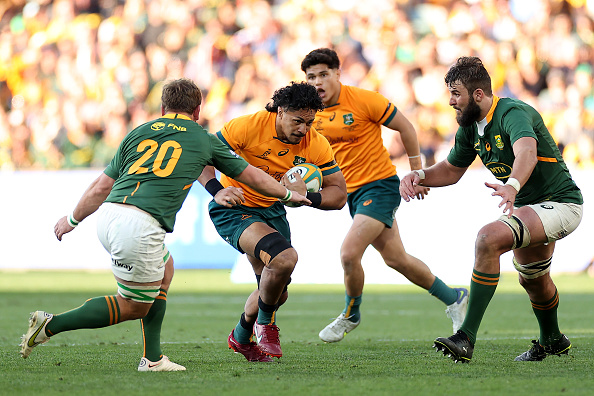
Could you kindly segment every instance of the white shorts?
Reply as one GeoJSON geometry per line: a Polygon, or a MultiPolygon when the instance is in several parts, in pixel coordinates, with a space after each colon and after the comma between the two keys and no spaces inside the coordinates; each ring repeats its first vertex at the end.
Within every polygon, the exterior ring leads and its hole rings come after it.
{"type": "Polygon", "coordinates": [[[583,215],[583,209],[582,205],[570,203],[562,203],[549,201],[545,201],[540,203],[527,206],[533,209],[540,218],[549,242],[560,240],[574,231],[580,223],[583,215]]]}
{"type": "Polygon", "coordinates": [[[144,283],[159,281],[163,279],[165,268],[165,264],[169,257],[168,249],[164,244],[166,232],[161,226],[159,222],[149,214],[133,206],[129,205],[110,203],[103,203],[99,211],[97,226],[97,234],[104,247],[111,255],[112,271],[116,277],[126,281],[144,283]]]}

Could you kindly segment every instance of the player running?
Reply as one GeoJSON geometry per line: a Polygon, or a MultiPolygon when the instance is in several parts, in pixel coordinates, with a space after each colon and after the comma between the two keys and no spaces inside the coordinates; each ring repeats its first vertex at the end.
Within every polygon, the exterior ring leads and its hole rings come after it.
{"type": "Polygon", "coordinates": [[[138,371],[184,371],[185,367],[169,360],[161,351],[160,342],[161,327],[165,313],[167,293],[174,273],[173,259],[164,243],[165,233],[173,231],[176,214],[180,209],[192,185],[205,166],[213,165],[229,176],[251,186],[260,193],[298,203],[311,203],[299,193],[292,193],[268,175],[230,152],[227,147],[197,124],[202,98],[199,88],[190,80],[180,79],[165,84],[162,94],[162,117],[137,127],[124,138],[110,164],[85,192],[72,213],[60,219],[54,229],[58,241],[99,208],[97,230],[100,241],[111,256],[112,268],[117,284],[118,294],[88,299],[82,306],[58,315],[37,311],[31,314],[28,331],[22,338],[20,355],[26,359],[34,347],[65,331],[87,328],[101,328],[129,320],[140,319],[144,346],[144,354],[138,367],[138,371]]]}
{"type": "Polygon", "coordinates": [[[478,57],[460,57],[447,73],[444,80],[450,92],[450,104],[456,111],[456,118],[459,125],[454,146],[446,159],[427,169],[413,172],[403,178],[400,190],[402,197],[407,201],[415,196],[416,185],[435,187],[456,184],[478,155],[494,176],[506,184],[484,183],[494,191],[492,195],[502,197],[499,205],[507,214],[484,226],[478,233],[475,250],[476,254],[470,289],[468,313],[459,331],[449,337],[438,337],[433,346],[456,361],[467,362],[472,358],[478,330],[484,314],[495,292],[499,280],[501,255],[512,250],[514,266],[519,273],[519,282],[527,292],[540,328],[540,339],[532,341],[532,348],[516,357],[516,361],[540,361],[551,355],[566,354],[571,347],[571,342],[559,329],[557,314],[559,295],[549,273],[556,241],[565,237],[575,230],[581,221],[583,199],[580,191],[571,177],[558,148],[539,114],[534,108],[519,100],[498,97],[492,93],[491,78],[478,57]]]}
{"type": "MultiPolygon", "coordinates": [[[[228,346],[236,352],[243,354],[248,361],[267,362],[282,355],[276,318],[276,311],[288,298],[287,286],[297,261],[297,253],[291,245],[290,231],[284,206],[278,200],[268,198],[239,182],[223,175],[220,182],[216,179],[213,167],[206,167],[199,180],[216,199],[209,204],[210,216],[220,236],[241,253],[245,253],[254,270],[258,287],[248,298],[239,321],[228,337],[228,346]],[[224,192],[237,193],[227,206],[236,205],[230,208],[215,202],[217,197],[224,192]],[[251,340],[253,333],[257,343],[251,340]]],[[[265,110],[231,120],[216,135],[236,153],[247,161],[295,190],[305,193],[306,187],[300,177],[293,185],[283,175],[293,166],[306,162],[315,164],[321,169],[323,177],[322,191],[316,193],[306,192],[312,207],[328,210],[341,209],[346,201],[346,184],[328,141],[311,127],[317,112],[323,108],[322,101],[314,88],[305,83],[294,83],[276,91],[265,110]]]]}
{"type": "MultiPolygon", "coordinates": [[[[345,307],[342,313],[318,334],[324,342],[337,342],[360,324],[361,318],[360,308],[364,283],[364,271],[360,261],[365,251],[370,244],[379,252],[387,265],[400,273],[413,283],[427,290],[447,306],[446,312],[452,320],[454,331],[458,329],[464,319],[468,297],[467,289],[449,287],[433,274],[425,263],[405,251],[395,218],[395,213],[400,204],[399,179],[381,137],[382,125],[399,132],[413,170],[421,168],[420,151],[414,127],[398,109],[379,93],[340,84],[340,61],[335,51],[327,48],[320,48],[309,53],[301,63],[307,82],[316,88],[324,103],[325,109],[316,115],[315,127],[330,143],[347,183],[348,203],[353,222],[343,242],[340,252],[346,290],[345,307]]],[[[417,187],[414,194],[420,198],[429,192],[427,188],[417,187]]]]}

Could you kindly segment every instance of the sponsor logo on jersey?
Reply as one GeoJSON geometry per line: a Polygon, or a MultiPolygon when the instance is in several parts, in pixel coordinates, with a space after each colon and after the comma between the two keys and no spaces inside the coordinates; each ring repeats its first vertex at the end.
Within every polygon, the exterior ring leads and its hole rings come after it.
{"type": "Polygon", "coordinates": [[[289,149],[284,149],[286,150],[283,150],[277,153],[277,154],[279,157],[282,156],[286,155],[289,151],[289,149]]]}
{"type": "Polygon", "coordinates": [[[497,179],[507,179],[511,173],[512,169],[512,167],[504,163],[496,162],[492,162],[485,164],[485,165],[497,179]]]}
{"type": "Polygon", "coordinates": [[[266,160],[268,156],[271,152],[271,149],[267,149],[263,154],[259,155],[256,155],[254,156],[261,159],[265,159],[266,160]]]}
{"type": "Polygon", "coordinates": [[[306,158],[298,156],[295,156],[293,163],[294,166],[296,166],[298,165],[306,162],[306,158]]]}
{"type": "Polygon", "coordinates": [[[501,150],[503,150],[504,144],[502,140],[500,135],[495,135],[496,147],[500,149],[501,150]]]}
{"type": "Polygon", "coordinates": [[[112,258],[112,263],[114,266],[122,268],[128,271],[128,272],[132,271],[133,267],[133,265],[126,264],[119,262],[119,261],[112,258]]]}
{"type": "Polygon", "coordinates": [[[354,122],[354,117],[352,113],[348,113],[348,114],[343,115],[343,121],[345,125],[352,125],[354,122]]]}
{"type": "Polygon", "coordinates": [[[337,112],[333,112],[333,114],[329,117],[329,121],[333,121],[335,119],[336,113],[337,112]]]}
{"type": "Polygon", "coordinates": [[[151,129],[156,131],[160,131],[160,130],[164,129],[165,125],[165,123],[163,122],[156,122],[151,125],[151,129]]]}
{"type": "Polygon", "coordinates": [[[187,130],[186,127],[176,125],[172,123],[171,123],[167,125],[168,128],[172,128],[179,131],[185,131],[187,130]]]}
{"type": "Polygon", "coordinates": [[[315,130],[316,129],[318,131],[322,131],[323,129],[322,125],[323,123],[322,119],[318,119],[316,122],[315,130]]]}
{"type": "Polygon", "coordinates": [[[232,150],[229,150],[230,153],[237,158],[240,158],[240,156],[232,150]]]}
{"type": "Polygon", "coordinates": [[[491,146],[489,142],[486,142],[485,144],[485,148],[487,151],[491,151],[491,146]]]}

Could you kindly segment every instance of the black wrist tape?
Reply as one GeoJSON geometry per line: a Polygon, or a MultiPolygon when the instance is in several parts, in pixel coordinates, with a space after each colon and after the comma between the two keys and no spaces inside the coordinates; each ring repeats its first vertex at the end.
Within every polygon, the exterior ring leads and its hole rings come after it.
{"type": "Polygon", "coordinates": [[[204,187],[213,197],[217,194],[216,193],[224,188],[217,178],[213,178],[208,181],[204,187]]]}
{"type": "Polygon", "coordinates": [[[321,193],[317,192],[307,192],[306,195],[307,199],[308,199],[312,202],[311,206],[315,208],[319,207],[321,204],[322,200],[321,193]]]}

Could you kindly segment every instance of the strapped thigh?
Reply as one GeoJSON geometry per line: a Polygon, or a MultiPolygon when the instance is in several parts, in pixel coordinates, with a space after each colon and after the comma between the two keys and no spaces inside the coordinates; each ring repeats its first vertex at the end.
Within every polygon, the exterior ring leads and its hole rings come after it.
{"type": "Polygon", "coordinates": [[[118,292],[123,298],[130,299],[137,302],[148,303],[152,304],[156,298],[159,294],[160,287],[159,285],[151,286],[147,286],[125,285],[121,283],[117,282],[118,288],[118,292]]]}
{"type": "Polygon", "coordinates": [[[272,232],[259,240],[255,247],[254,252],[255,257],[259,259],[266,265],[267,265],[280,253],[287,249],[292,248],[291,244],[278,232],[272,232]]]}
{"type": "Polygon", "coordinates": [[[526,247],[530,244],[531,238],[530,233],[527,227],[517,216],[513,215],[509,219],[507,215],[502,215],[498,220],[504,223],[511,229],[513,236],[514,241],[512,246],[512,250],[514,249],[526,247]]]}

